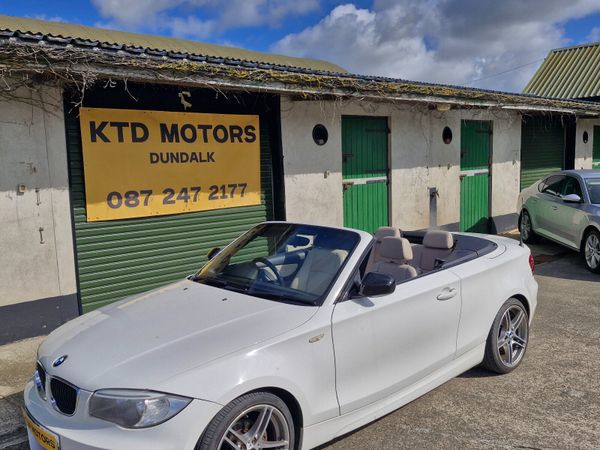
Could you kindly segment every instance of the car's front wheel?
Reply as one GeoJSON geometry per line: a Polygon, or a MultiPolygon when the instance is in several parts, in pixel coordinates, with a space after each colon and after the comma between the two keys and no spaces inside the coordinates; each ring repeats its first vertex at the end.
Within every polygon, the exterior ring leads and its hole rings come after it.
{"type": "Polygon", "coordinates": [[[531,218],[527,210],[523,210],[520,219],[519,228],[523,242],[530,244],[537,242],[537,234],[533,230],[531,218]]]}
{"type": "Polygon", "coordinates": [[[196,446],[196,450],[256,450],[266,448],[278,450],[293,450],[295,433],[293,418],[286,404],[277,396],[268,392],[253,392],[244,395],[232,401],[221,410],[209,424],[196,446]]]}
{"type": "Polygon", "coordinates": [[[489,370],[497,373],[504,374],[512,371],[520,364],[525,354],[527,348],[529,337],[529,318],[526,310],[522,302],[516,298],[511,298],[504,303],[497,314],[493,323],[487,339],[484,359],[482,365],[489,370]]]}
{"type": "Polygon", "coordinates": [[[600,233],[595,230],[590,230],[587,234],[584,241],[583,255],[585,260],[586,266],[590,271],[596,273],[600,273],[600,233]]]}

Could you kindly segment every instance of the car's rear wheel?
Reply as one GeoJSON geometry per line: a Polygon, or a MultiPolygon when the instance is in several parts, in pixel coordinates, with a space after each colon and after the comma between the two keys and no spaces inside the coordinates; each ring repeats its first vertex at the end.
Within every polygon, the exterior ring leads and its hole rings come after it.
{"type": "Polygon", "coordinates": [[[600,273],[600,233],[595,230],[590,230],[586,235],[584,242],[583,254],[586,266],[590,271],[596,273],[600,273]]]}
{"type": "Polygon", "coordinates": [[[523,210],[521,216],[520,221],[519,228],[523,242],[531,244],[537,242],[537,235],[534,231],[532,225],[531,218],[527,210],[523,210]]]}
{"type": "Polygon", "coordinates": [[[519,366],[525,354],[527,348],[529,337],[529,318],[526,310],[522,302],[515,298],[511,298],[504,303],[497,314],[493,323],[487,339],[484,359],[482,365],[489,370],[498,373],[502,374],[510,372],[519,366]]]}
{"type": "Polygon", "coordinates": [[[266,448],[280,450],[293,450],[295,433],[293,419],[287,405],[278,397],[268,392],[252,392],[244,395],[234,400],[224,407],[210,423],[206,429],[196,447],[197,450],[255,450],[266,448]]]}

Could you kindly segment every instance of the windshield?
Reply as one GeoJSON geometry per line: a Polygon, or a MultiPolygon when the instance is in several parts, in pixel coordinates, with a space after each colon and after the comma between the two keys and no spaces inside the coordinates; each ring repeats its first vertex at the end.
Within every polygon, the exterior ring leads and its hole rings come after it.
{"type": "Polygon", "coordinates": [[[320,305],[343,265],[360,240],[360,236],[354,232],[315,226],[279,223],[258,225],[240,238],[217,255],[196,274],[194,281],[268,299],[313,305],[320,305]]]}
{"type": "Polygon", "coordinates": [[[584,180],[585,181],[590,199],[591,204],[600,204],[600,178],[589,178],[584,180]]]}

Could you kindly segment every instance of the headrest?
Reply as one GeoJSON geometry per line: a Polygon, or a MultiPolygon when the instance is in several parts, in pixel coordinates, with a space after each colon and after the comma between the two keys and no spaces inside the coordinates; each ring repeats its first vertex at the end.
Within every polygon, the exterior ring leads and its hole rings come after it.
{"type": "Polygon", "coordinates": [[[412,248],[409,241],[406,239],[398,237],[393,237],[389,236],[383,238],[380,248],[380,256],[384,259],[394,260],[394,262],[400,263],[404,261],[409,261],[413,259],[413,255],[412,248]]]}
{"type": "Polygon", "coordinates": [[[454,244],[454,240],[452,235],[450,232],[439,230],[431,230],[426,232],[423,239],[423,246],[431,248],[444,249],[451,249],[454,244]]]}
{"type": "Polygon", "coordinates": [[[384,238],[389,236],[394,237],[401,237],[400,230],[397,228],[385,226],[377,229],[374,235],[374,236],[377,241],[381,241],[384,238]]]}

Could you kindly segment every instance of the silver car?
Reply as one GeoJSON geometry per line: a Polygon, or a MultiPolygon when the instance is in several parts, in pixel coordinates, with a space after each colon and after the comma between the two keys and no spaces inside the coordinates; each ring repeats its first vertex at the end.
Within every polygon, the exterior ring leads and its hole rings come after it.
{"type": "Polygon", "coordinates": [[[591,272],[600,273],[600,170],[566,170],[549,175],[521,192],[519,203],[520,207],[519,226],[523,240],[527,243],[533,243],[539,235],[567,247],[582,253],[587,267],[591,272]]]}

